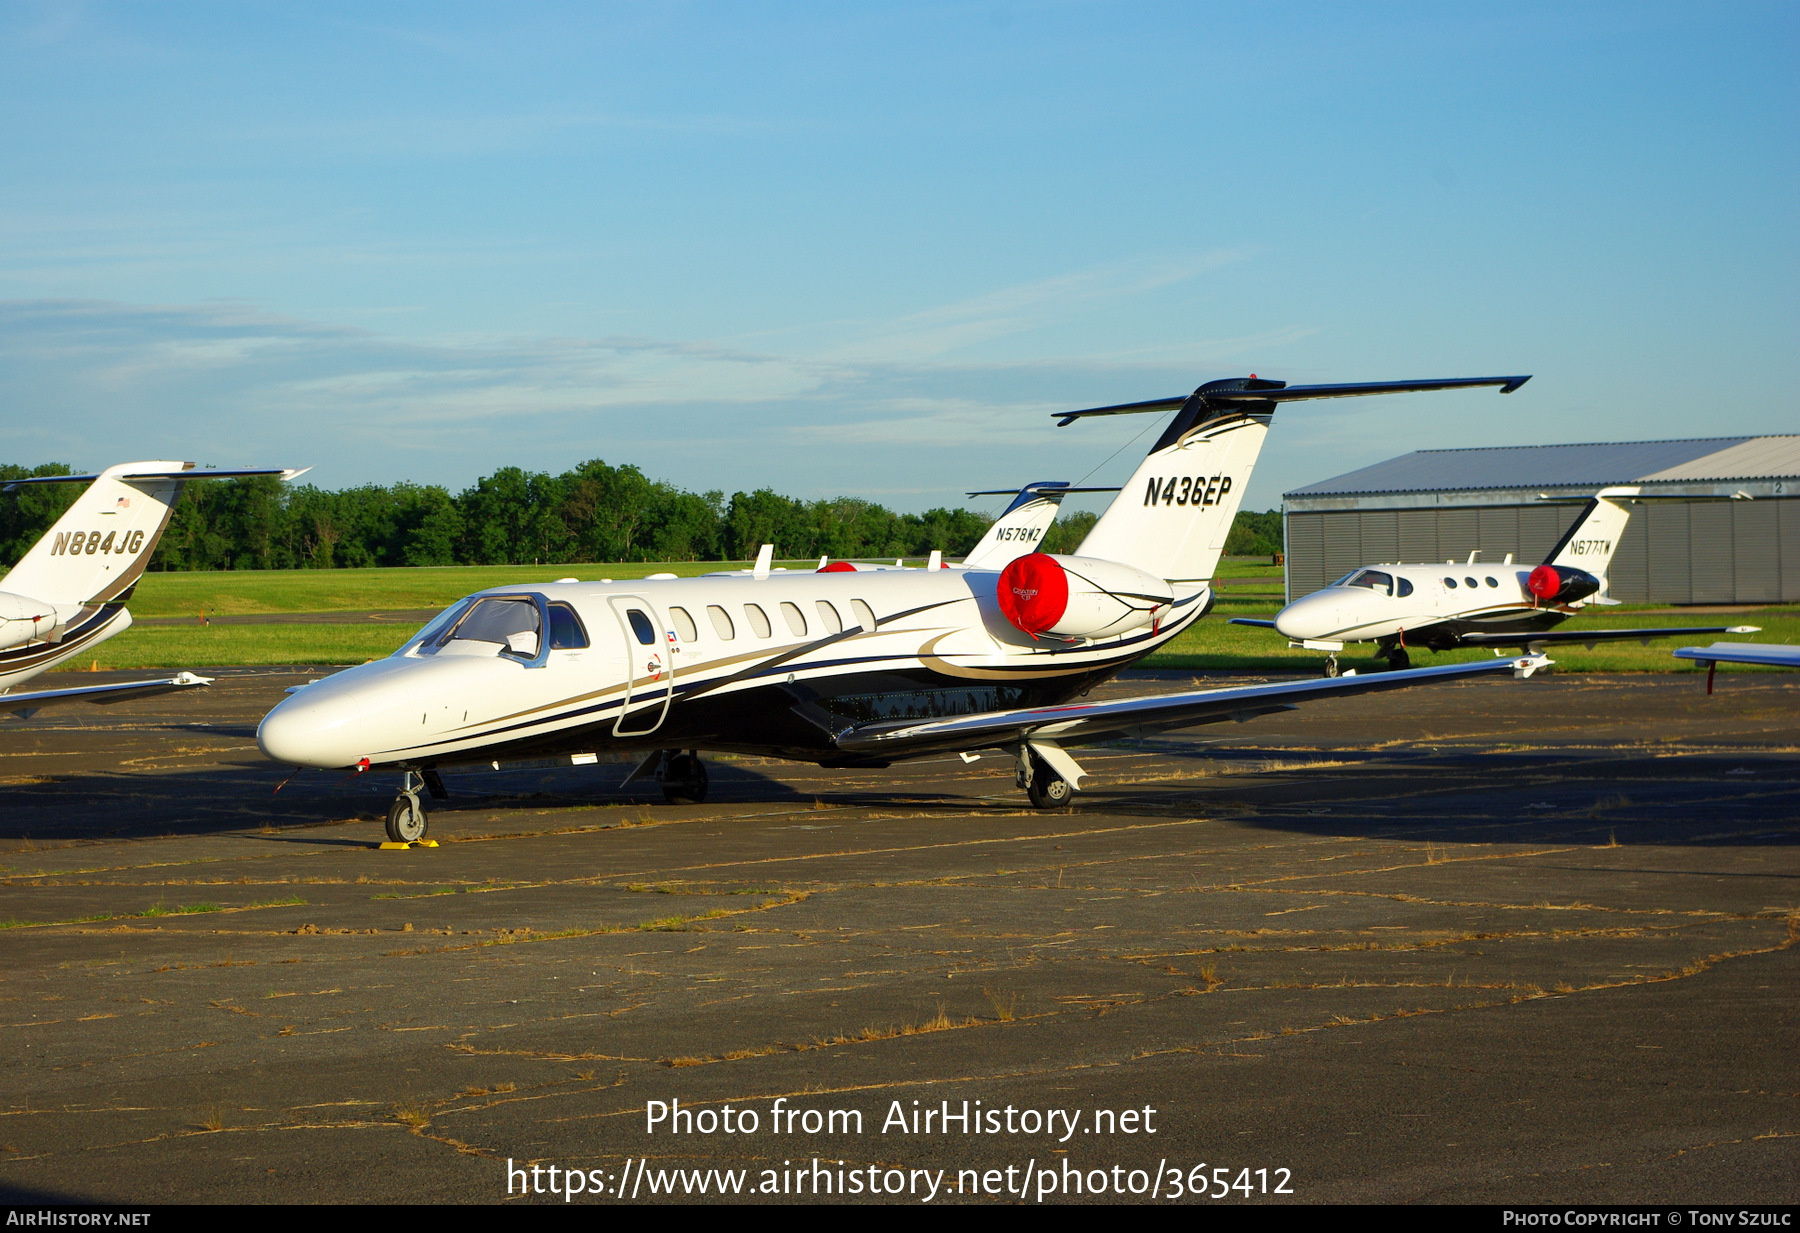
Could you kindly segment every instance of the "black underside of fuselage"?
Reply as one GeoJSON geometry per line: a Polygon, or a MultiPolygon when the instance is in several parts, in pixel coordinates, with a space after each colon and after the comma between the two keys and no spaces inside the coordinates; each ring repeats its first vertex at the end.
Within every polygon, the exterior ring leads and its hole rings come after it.
{"type": "Polygon", "coordinates": [[[835,746],[834,735],[858,724],[887,720],[948,718],[1064,703],[1089,691],[1129,664],[1128,660],[1089,671],[1049,677],[1021,675],[1015,680],[975,680],[917,668],[873,671],[684,696],[679,678],[666,718],[650,732],[628,730],[648,728],[655,720],[654,712],[634,711],[626,720],[627,733],[616,735],[617,709],[609,707],[590,723],[416,762],[418,767],[449,767],[543,758],[577,753],[644,752],[659,749],[688,749],[767,756],[837,767],[878,767],[888,761],[842,754],[835,746]]]}
{"type": "MultiPolygon", "coordinates": [[[[1562,623],[1570,614],[1554,608],[1531,608],[1519,607],[1475,616],[1455,618],[1405,631],[1404,642],[1410,648],[1425,648],[1440,652],[1455,649],[1462,644],[1461,639],[1464,634],[1501,635],[1519,634],[1523,636],[1548,630],[1562,623]]],[[[1398,642],[1398,638],[1380,639],[1383,646],[1398,642]]]]}

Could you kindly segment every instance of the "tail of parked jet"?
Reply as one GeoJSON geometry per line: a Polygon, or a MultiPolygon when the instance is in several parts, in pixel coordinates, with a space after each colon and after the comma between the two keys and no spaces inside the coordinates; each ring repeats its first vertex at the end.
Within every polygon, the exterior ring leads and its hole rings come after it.
{"type": "MultiPolygon", "coordinates": [[[[1044,536],[1054,521],[1061,502],[1067,495],[1119,491],[1116,487],[1072,487],[1065,481],[1043,481],[1024,486],[961,564],[967,568],[999,570],[1019,556],[1040,550],[1044,536]]],[[[968,497],[1010,495],[1011,489],[968,492],[968,497]]]]}
{"type": "Polygon", "coordinates": [[[1607,498],[1636,496],[1641,490],[1636,487],[1615,487],[1599,490],[1544,560],[1528,577],[1527,587],[1538,601],[1571,604],[1586,603],[1615,604],[1607,595],[1609,568],[1631,511],[1607,498]]]}
{"type": "Polygon", "coordinates": [[[1179,410],[1140,466],[1076,552],[1078,556],[1124,563],[1179,586],[1204,584],[1212,578],[1278,402],[1495,385],[1508,394],[1529,380],[1529,376],[1330,385],[1294,386],[1253,376],[1205,383],[1190,395],[1059,414],[1062,426],[1084,416],[1179,410]]]}
{"type": "Polygon", "coordinates": [[[36,602],[57,627],[65,625],[79,613],[120,601],[142,575],[168,522],[182,481],[195,478],[232,478],[253,475],[277,475],[288,479],[301,472],[280,470],[195,471],[192,463],[159,461],[118,464],[96,475],[34,477],[10,482],[7,488],[46,483],[85,483],[89,486],[47,532],[0,581],[0,594],[36,602]]]}
{"type": "Polygon", "coordinates": [[[0,692],[7,709],[26,714],[54,701],[111,701],[203,685],[207,680],[184,673],[170,680],[117,683],[22,694],[10,692],[15,686],[128,629],[132,619],[122,603],[143,573],[171,517],[181,483],[193,479],[275,475],[289,480],[302,471],[275,469],[239,470],[195,470],[192,463],[159,461],[119,464],[96,475],[31,477],[6,483],[7,490],[28,484],[85,483],[89,487],[0,581],[0,692]]]}
{"type": "Polygon", "coordinates": [[[1600,490],[1543,562],[1547,565],[1577,567],[1588,571],[1605,582],[1606,573],[1630,515],[1630,510],[1607,498],[1637,496],[1640,491],[1638,487],[1614,487],[1600,490]]]}

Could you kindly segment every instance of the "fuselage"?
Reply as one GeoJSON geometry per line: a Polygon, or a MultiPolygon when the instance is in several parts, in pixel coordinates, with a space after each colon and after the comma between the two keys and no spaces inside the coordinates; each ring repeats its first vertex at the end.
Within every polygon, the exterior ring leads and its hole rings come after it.
{"type": "Polygon", "coordinates": [[[1322,589],[1291,602],[1275,616],[1275,629],[1296,643],[1403,642],[1408,645],[1443,650],[1454,646],[1460,634],[1529,632],[1550,629],[1571,615],[1575,608],[1538,606],[1526,585],[1530,567],[1473,563],[1387,564],[1360,568],[1322,589]]]}
{"type": "Polygon", "coordinates": [[[878,570],[721,575],[493,588],[459,601],[390,657],[341,672],[298,690],[268,714],[258,733],[265,754],[292,765],[430,767],[562,754],[680,747],[754,753],[841,765],[877,765],[838,754],[831,737],[849,726],[881,719],[951,716],[1067,701],[1176,636],[1207,608],[1208,589],[1188,587],[1155,625],[1100,639],[1033,638],[1008,622],[994,595],[998,573],[982,570],[878,570]]]}

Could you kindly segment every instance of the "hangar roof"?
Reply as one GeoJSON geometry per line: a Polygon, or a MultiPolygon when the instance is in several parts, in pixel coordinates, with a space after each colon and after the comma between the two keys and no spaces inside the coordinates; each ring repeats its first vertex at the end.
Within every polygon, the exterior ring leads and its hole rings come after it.
{"type": "Polygon", "coordinates": [[[1615,443],[1596,443],[1417,451],[1287,492],[1289,498],[1366,494],[1550,488],[1598,488],[1611,485],[1665,481],[1800,478],[1800,434],[1615,443]]]}

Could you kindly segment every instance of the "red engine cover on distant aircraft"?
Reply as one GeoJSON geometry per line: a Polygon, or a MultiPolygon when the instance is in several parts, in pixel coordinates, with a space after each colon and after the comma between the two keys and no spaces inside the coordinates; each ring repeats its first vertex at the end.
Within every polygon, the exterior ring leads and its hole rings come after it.
{"type": "Polygon", "coordinates": [[[847,561],[834,561],[820,568],[814,572],[857,572],[855,565],[847,561]]]}
{"type": "Polygon", "coordinates": [[[1540,599],[1547,600],[1553,599],[1563,587],[1563,579],[1555,568],[1547,564],[1535,567],[1528,576],[1527,586],[1531,593],[1540,599]]]}
{"type": "Polygon", "coordinates": [[[1068,579],[1063,567],[1051,557],[1041,553],[1031,553],[1013,560],[1000,574],[997,587],[997,598],[1002,612],[1016,627],[1034,637],[1058,623],[1067,609],[1069,594],[1068,579]]]}

